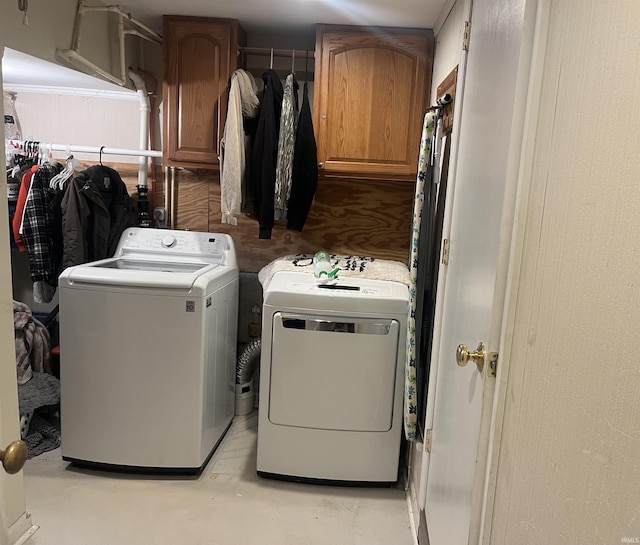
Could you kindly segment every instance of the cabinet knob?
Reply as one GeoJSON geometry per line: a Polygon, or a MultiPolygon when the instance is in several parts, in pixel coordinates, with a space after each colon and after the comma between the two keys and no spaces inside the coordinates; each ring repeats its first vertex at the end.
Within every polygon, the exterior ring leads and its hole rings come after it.
{"type": "Polygon", "coordinates": [[[323,120],[327,118],[327,114],[326,113],[322,113],[320,117],[322,118],[320,119],[324,119],[323,120]]]}
{"type": "Polygon", "coordinates": [[[321,162],[318,164],[318,168],[320,169],[324,169],[324,164],[325,163],[321,162]]]}

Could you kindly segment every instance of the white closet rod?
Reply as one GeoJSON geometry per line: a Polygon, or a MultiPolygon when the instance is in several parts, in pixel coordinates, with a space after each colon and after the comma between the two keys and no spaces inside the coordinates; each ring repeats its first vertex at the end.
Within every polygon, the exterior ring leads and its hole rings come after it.
{"type": "Polygon", "coordinates": [[[246,47],[239,47],[239,51],[247,55],[270,56],[270,55],[282,57],[292,57],[295,50],[295,54],[298,59],[304,59],[307,54],[310,59],[315,57],[315,50],[294,49],[274,49],[268,48],[246,47]]]}
{"type": "MultiPolygon", "coordinates": [[[[46,150],[82,153],[102,154],[107,155],[114,155],[162,158],[162,151],[152,150],[141,150],[104,147],[55,144],[51,144],[43,142],[39,142],[41,149],[46,150]]],[[[24,148],[24,142],[20,141],[11,140],[7,142],[12,148],[19,149],[24,148]]]]}

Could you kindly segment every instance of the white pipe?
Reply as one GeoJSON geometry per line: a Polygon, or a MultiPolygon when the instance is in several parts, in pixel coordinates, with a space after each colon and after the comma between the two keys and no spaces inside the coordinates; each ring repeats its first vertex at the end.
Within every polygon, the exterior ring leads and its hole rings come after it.
{"type": "MultiPolygon", "coordinates": [[[[109,155],[136,156],[158,158],[162,158],[162,151],[154,150],[125,149],[121,148],[110,148],[105,146],[101,147],[57,144],[41,143],[41,145],[53,151],[68,151],[76,153],[88,153],[99,154],[102,150],[102,154],[109,155]]],[[[24,141],[8,140],[9,145],[16,149],[21,149],[24,141]]]]}
{"type": "Polygon", "coordinates": [[[72,37],[71,45],[71,49],[77,51],[79,47],[80,30],[81,20],[84,13],[84,7],[83,0],[79,0],[75,19],[72,37]]]}
{"type": "MultiPolygon", "coordinates": [[[[129,76],[135,85],[140,104],[140,140],[139,142],[140,150],[147,150],[149,146],[150,118],[150,102],[145,85],[144,80],[137,74],[133,71],[129,69],[129,76]]],[[[141,155],[139,159],[138,180],[138,185],[145,187],[147,186],[147,158],[141,155]]]]}
{"type": "Polygon", "coordinates": [[[162,44],[162,37],[150,28],[132,17],[118,6],[85,6],[83,0],[79,0],[74,25],[71,44],[71,48],[66,50],[56,49],[57,54],[67,60],[77,62],[93,71],[93,75],[97,75],[121,86],[125,86],[127,81],[126,68],[125,35],[130,34],[160,45],[162,44]],[[88,11],[117,13],[118,17],[118,38],[119,48],[120,78],[117,78],[108,72],[102,69],[84,57],[79,53],[80,37],[80,28],[83,14],[88,11]],[[131,24],[146,32],[146,34],[133,30],[125,29],[125,18],[131,24]]]}
{"type": "Polygon", "coordinates": [[[70,61],[75,61],[83,65],[93,71],[95,75],[100,76],[120,86],[124,86],[126,81],[117,78],[96,65],[81,55],[75,50],[71,49],[63,50],[58,49],[57,54],[70,61]]]}
{"type": "Polygon", "coordinates": [[[119,52],[120,74],[120,79],[126,83],[126,52],[125,47],[124,20],[122,15],[118,15],[118,30],[119,52]]]}
{"type": "Polygon", "coordinates": [[[162,43],[162,37],[152,29],[138,20],[134,18],[129,14],[116,5],[106,6],[87,6],[82,4],[83,11],[110,12],[115,13],[124,17],[133,25],[145,31],[150,36],[143,36],[144,38],[161,45],[162,43]]]}

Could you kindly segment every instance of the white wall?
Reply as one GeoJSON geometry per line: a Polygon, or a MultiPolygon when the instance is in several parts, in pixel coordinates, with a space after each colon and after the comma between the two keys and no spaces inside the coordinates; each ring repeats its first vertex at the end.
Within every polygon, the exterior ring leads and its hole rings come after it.
{"type": "Polygon", "coordinates": [[[525,159],[522,222],[524,226],[520,271],[512,298],[515,309],[512,340],[508,344],[508,382],[501,392],[505,415],[497,472],[497,484],[492,531],[484,540],[492,545],[533,544],[611,544],[640,542],[640,395],[640,374],[636,347],[640,321],[640,290],[638,284],[640,213],[638,134],[640,73],[640,42],[637,36],[640,5],[636,0],[619,0],[611,10],[611,3],[601,0],[565,0],[561,2],[540,2],[548,16],[548,29],[536,67],[541,72],[536,81],[539,85],[525,159]]]}
{"type": "MultiPolygon", "coordinates": [[[[0,10],[0,44],[25,53],[53,62],[58,62],[56,58],[56,49],[66,49],[70,47],[77,4],[77,0],[64,0],[28,2],[28,26],[22,25],[22,13],[18,11],[17,2],[10,0],[3,0],[0,10]]],[[[81,53],[94,63],[106,69],[113,69],[118,61],[117,42],[114,38],[113,15],[99,13],[86,16],[81,35],[80,48],[81,53]]],[[[97,0],[93,4],[98,5],[101,1],[97,0]]]]}
{"type": "Polygon", "coordinates": [[[459,63],[462,46],[464,31],[464,0],[457,0],[448,12],[444,21],[441,27],[434,29],[437,31],[436,38],[431,95],[431,103],[434,104],[437,98],[437,87],[459,63]]]}
{"type": "MultiPolygon", "coordinates": [[[[139,149],[140,104],[135,93],[131,92],[129,99],[104,98],[97,96],[80,96],[73,94],[23,92],[17,91],[16,109],[21,126],[24,140],[35,140],[63,144],[72,144],[86,146],[102,146],[133,149],[139,149]]],[[[109,162],[138,162],[137,157],[117,156],[106,156],[102,159],[109,162]]],[[[81,160],[98,161],[98,155],[73,154],[81,160]]],[[[55,152],[54,157],[63,159],[65,152],[55,152]]]]}

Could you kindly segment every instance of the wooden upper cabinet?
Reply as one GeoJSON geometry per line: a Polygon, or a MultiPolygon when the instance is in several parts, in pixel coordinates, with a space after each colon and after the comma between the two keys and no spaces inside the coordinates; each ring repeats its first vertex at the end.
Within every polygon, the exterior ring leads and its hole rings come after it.
{"type": "Polygon", "coordinates": [[[164,75],[163,92],[164,107],[163,146],[163,163],[168,166],[181,166],[197,168],[217,168],[219,164],[219,142],[222,137],[226,116],[230,75],[237,69],[238,45],[244,45],[244,33],[236,20],[177,16],[165,16],[163,43],[164,75]]]}
{"type": "Polygon", "coordinates": [[[414,180],[416,176],[423,118],[429,103],[434,41],[432,31],[428,30],[319,25],[317,29],[314,99],[314,122],[318,147],[318,159],[322,175],[328,176],[414,180]]]}

